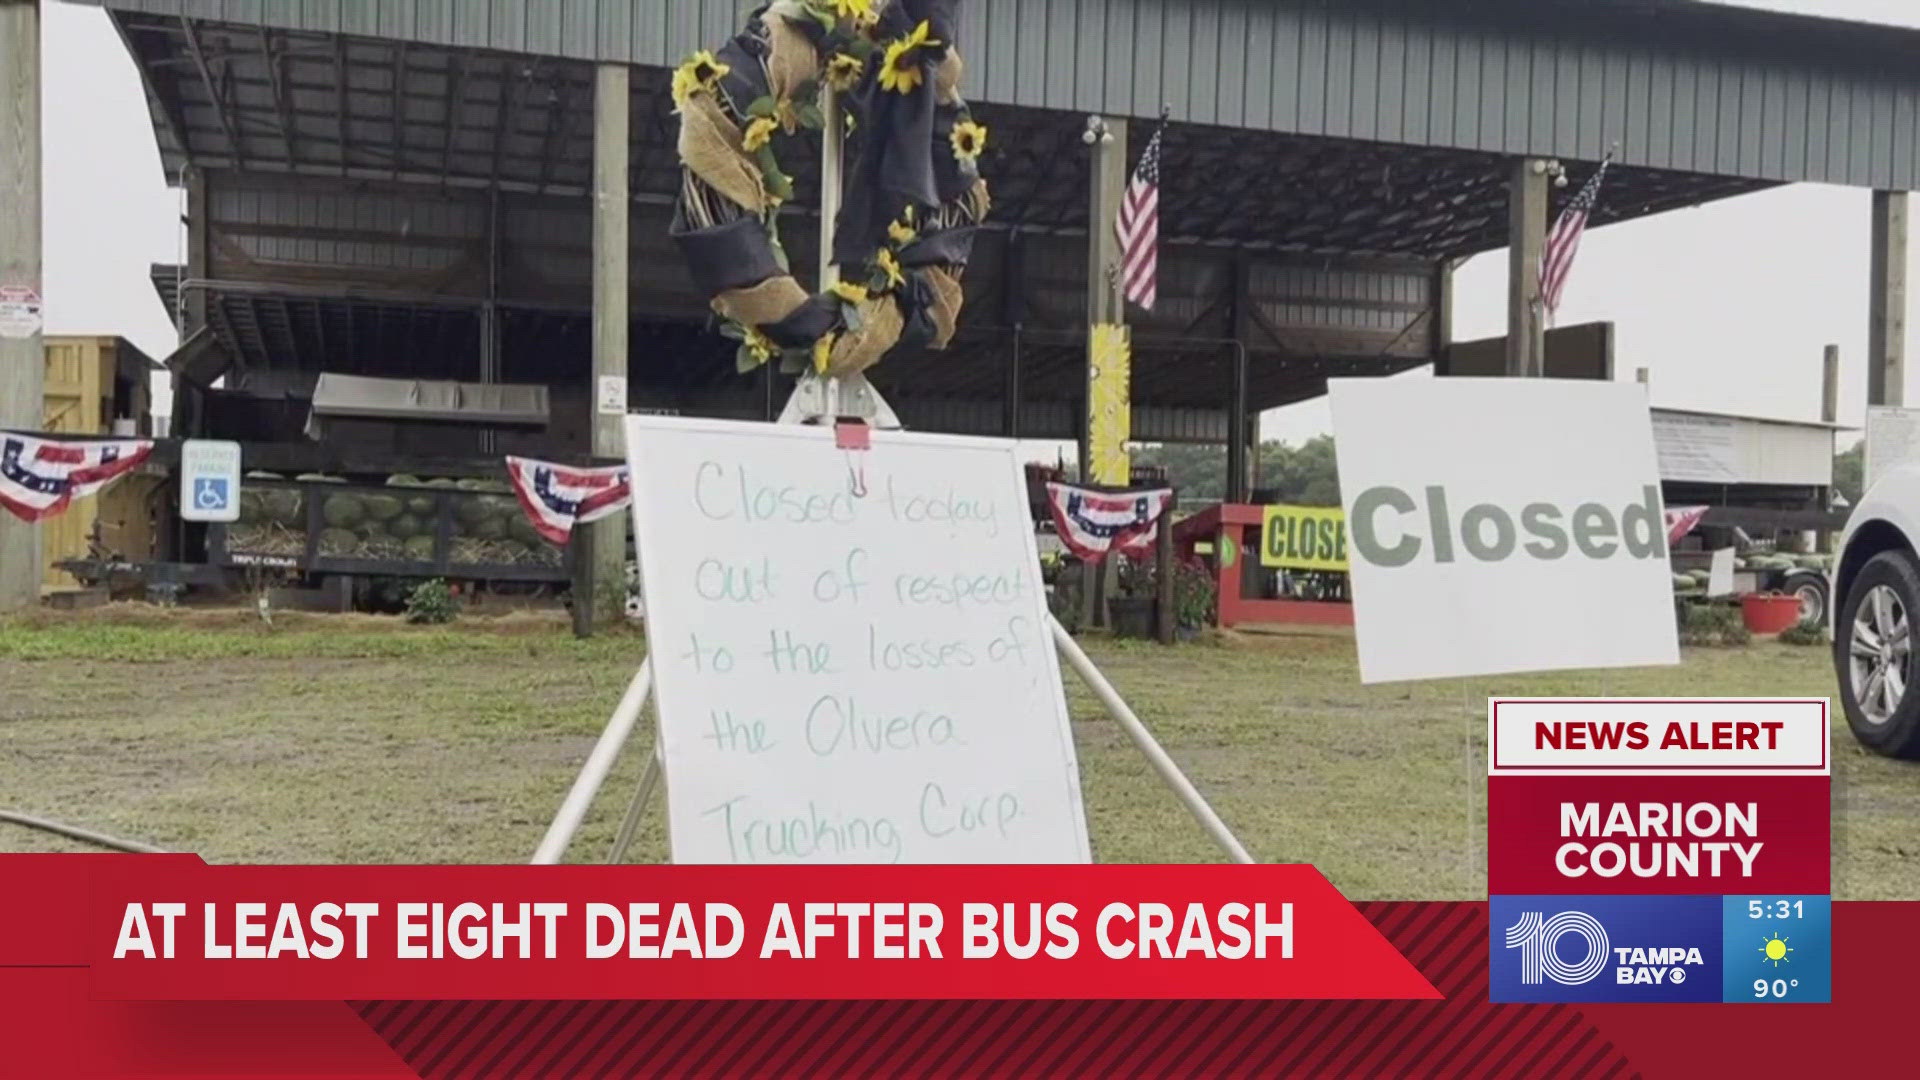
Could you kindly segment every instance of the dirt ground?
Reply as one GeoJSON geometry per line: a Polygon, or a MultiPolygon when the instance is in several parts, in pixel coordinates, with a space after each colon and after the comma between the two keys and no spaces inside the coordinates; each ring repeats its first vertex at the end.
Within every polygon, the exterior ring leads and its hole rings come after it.
{"type": "MultiPolygon", "coordinates": [[[[173,612],[120,606],[0,623],[0,806],[234,863],[431,862],[514,863],[526,861],[645,647],[636,634],[574,641],[557,617],[522,614],[428,630],[377,617],[278,615],[270,629],[246,612],[173,612]]],[[[1761,642],[1742,649],[1689,651],[1681,668],[1360,687],[1347,634],[1233,634],[1174,649],[1092,638],[1089,651],[1255,855],[1264,861],[1311,861],[1355,899],[1435,899],[1484,897],[1484,698],[1489,694],[1832,695],[1828,651],[1761,642]]],[[[1845,899],[1920,899],[1920,767],[1864,754],[1840,724],[1834,739],[1834,894],[1845,899]]],[[[1069,685],[1096,859],[1111,862],[1210,862],[1221,857],[1120,731],[1076,682],[1069,685]]],[[[577,861],[603,860],[645,752],[640,742],[623,759],[571,851],[577,861]]],[[[85,850],[84,846],[0,822],[0,850],[85,850]]],[[[666,847],[657,803],[641,831],[634,858],[660,860],[666,847]]]]}

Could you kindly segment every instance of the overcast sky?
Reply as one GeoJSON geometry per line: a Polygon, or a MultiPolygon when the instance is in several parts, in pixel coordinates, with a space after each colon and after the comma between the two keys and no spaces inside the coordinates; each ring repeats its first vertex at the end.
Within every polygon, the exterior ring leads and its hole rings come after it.
{"type": "MultiPolygon", "coordinates": [[[[1610,319],[1617,324],[1616,362],[1622,378],[1649,367],[1654,404],[1793,419],[1818,418],[1822,346],[1835,342],[1842,350],[1841,421],[1858,424],[1864,412],[1869,192],[1800,184],[1595,230],[1586,237],[1560,313],[1560,325],[1610,319]]],[[[43,8],[45,295],[49,331],[123,334],[158,359],[174,346],[173,324],[147,280],[149,264],[178,260],[180,200],[163,175],[140,84],[130,57],[100,9],[49,2],[43,8]]],[[[1469,339],[1504,334],[1505,258],[1503,251],[1474,258],[1456,274],[1455,337],[1469,339]]],[[[1912,0],[1741,0],[1751,6],[1920,27],[1920,4],[1912,0]]],[[[1298,440],[1328,429],[1325,404],[1316,402],[1270,413],[1262,426],[1266,436],[1298,440]]],[[[1909,354],[1920,359],[1920,320],[1909,319],[1909,354]]],[[[1914,244],[1914,273],[1920,276],[1920,244],[1914,244]]]]}

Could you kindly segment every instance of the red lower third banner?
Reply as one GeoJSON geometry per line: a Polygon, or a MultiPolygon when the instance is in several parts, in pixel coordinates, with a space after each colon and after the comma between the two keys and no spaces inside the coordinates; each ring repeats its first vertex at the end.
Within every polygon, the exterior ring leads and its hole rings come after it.
{"type": "MultiPolygon", "coordinates": [[[[67,961],[86,964],[93,998],[128,1000],[263,1000],[389,998],[488,999],[1429,998],[1437,993],[1319,873],[1309,866],[729,867],[209,867],[192,855],[82,858],[24,857],[0,860],[23,890],[83,916],[62,916],[67,961]]],[[[0,928],[0,962],[43,948],[47,927],[13,919],[0,928]]]]}
{"type": "MultiPolygon", "coordinates": [[[[916,1075],[1024,1075],[1694,1077],[1812,1075],[1849,1065],[1857,1073],[1911,1070],[1910,1056],[1894,1034],[1909,1025],[1911,972],[1920,967],[1919,903],[1840,903],[1833,906],[1833,1001],[1829,1006],[1489,1004],[1488,907],[1483,902],[1363,902],[1355,910],[1391,952],[1419,972],[1403,999],[1181,1001],[1180,961],[1131,958],[1098,969],[1132,989],[1154,980],[1157,1000],[996,1000],[1020,997],[1048,966],[1067,966],[1041,953],[1006,969],[990,996],[958,1000],[856,1000],[842,996],[844,971],[806,996],[841,1000],[634,1000],[665,995],[669,969],[655,961],[608,961],[604,1000],[554,998],[533,980],[491,985],[498,1000],[481,1000],[479,983],[428,994],[418,974],[328,1000],[326,965],[266,968],[282,986],[230,985],[231,1000],[116,1000],[101,992],[102,966],[91,958],[118,945],[127,904],[455,903],[449,889],[485,895],[486,900],[627,903],[639,889],[671,888],[684,899],[696,868],[206,868],[186,857],[0,856],[0,1076],[220,1076],[474,1077],[916,1075]]],[[[1001,868],[901,870],[874,879],[835,873],[834,902],[900,903],[931,896],[945,913],[970,897],[1016,903],[1030,889],[1077,905],[1167,903],[1176,912],[1246,889],[1292,904],[1296,963],[1322,934],[1310,890],[1294,886],[1319,877],[1302,867],[1035,867],[1013,871],[1031,878],[1016,886],[1001,868]]],[[[726,897],[741,913],[812,898],[809,872],[757,871],[726,897]]],[[[203,910],[175,916],[175,952],[205,948],[203,910]]],[[[480,961],[406,961],[423,970],[491,980],[480,961]]],[[[1199,961],[1223,981],[1243,961],[1199,961]]],[[[882,998],[898,985],[879,978],[860,997],[882,998]]],[[[1307,988],[1283,966],[1279,977],[1293,991],[1307,988]]],[[[164,950],[164,929],[150,922],[156,954],[164,950]]],[[[272,926],[248,945],[272,945],[272,926]]]]}

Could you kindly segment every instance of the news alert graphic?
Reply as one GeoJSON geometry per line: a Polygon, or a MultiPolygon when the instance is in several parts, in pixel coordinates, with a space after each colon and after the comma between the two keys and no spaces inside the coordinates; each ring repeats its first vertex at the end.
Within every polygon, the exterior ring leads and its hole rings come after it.
{"type": "Polygon", "coordinates": [[[1831,992],[1829,703],[1824,699],[1490,699],[1488,818],[1490,997],[1493,1002],[1828,1002],[1831,992]]]}

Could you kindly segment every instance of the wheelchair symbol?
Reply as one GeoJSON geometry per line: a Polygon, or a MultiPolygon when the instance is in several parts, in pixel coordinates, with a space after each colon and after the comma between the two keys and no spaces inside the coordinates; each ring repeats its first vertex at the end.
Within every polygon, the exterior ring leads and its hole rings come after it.
{"type": "Polygon", "coordinates": [[[196,482],[194,502],[197,509],[208,511],[225,510],[229,501],[229,486],[227,478],[201,478],[196,482]]]}

